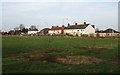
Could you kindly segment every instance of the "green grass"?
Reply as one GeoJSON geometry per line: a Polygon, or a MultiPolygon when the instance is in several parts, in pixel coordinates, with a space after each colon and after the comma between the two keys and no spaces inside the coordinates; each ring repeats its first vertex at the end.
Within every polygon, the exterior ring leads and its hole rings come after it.
{"type": "Polygon", "coordinates": [[[6,60],[8,61],[3,61],[4,65],[3,63],[3,72],[6,73],[17,73],[15,72],[20,73],[112,73],[112,72],[116,73],[118,72],[118,68],[117,66],[105,63],[98,64],[86,65],[78,65],[80,66],[72,65],[64,65],[48,62],[28,62],[14,61],[6,60]]]}
{"type": "Polygon", "coordinates": [[[96,38],[97,39],[91,38],[75,38],[57,37],[37,36],[30,37],[28,36],[16,37],[18,36],[3,36],[2,39],[2,47],[3,65],[3,73],[41,73],[113,73],[118,72],[118,65],[108,63],[107,60],[116,59],[117,59],[118,49],[118,39],[108,38],[104,38],[100,39],[96,38]],[[99,64],[81,65],[78,66],[74,65],[65,65],[49,62],[27,61],[10,60],[4,58],[10,57],[8,56],[13,55],[17,55],[25,53],[29,53],[28,52],[32,54],[46,54],[58,56],[68,56],[66,55],[75,56],[82,56],[80,55],[89,56],[94,56],[106,61],[104,61],[99,64]],[[79,48],[82,46],[90,46],[90,47],[94,46],[101,47],[110,48],[112,49],[98,50],[91,50],[79,48]],[[49,49],[53,49],[55,50],[50,50],[49,52],[49,49]],[[34,51],[38,51],[39,52],[34,52],[34,51]]]}

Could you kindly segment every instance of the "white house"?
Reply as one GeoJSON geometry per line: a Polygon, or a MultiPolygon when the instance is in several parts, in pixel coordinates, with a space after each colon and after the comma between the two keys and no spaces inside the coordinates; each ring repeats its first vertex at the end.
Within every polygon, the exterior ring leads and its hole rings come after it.
{"type": "Polygon", "coordinates": [[[38,34],[36,33],[39,31],[35,30],[37,31],[28,31],[28,35],[38,34]]]}
{"type": "Polygon", "coordinates": [[[49,30],[49,34],[53,35],[54,34],[61,34],[61,30],[49,30]]]}
{"type": "Polygon", "coordinates": [[[52,35],[55,34],[57,35],[65,33],[64,32],[64,26],[61,27],[57,26],[53,26],[51,27],[53,28],[49,29],[48,34],[52,35]]]}
{"type": "Polygon", "coordinates": [[[109,29],[98,31],[96,31],[96,36],[99,37],[116,37],[120,36],[120,32],[114,30],[110,28],[107,28],[109,29]]]}
{"type": "Polygon", "coordinates": [[[95,34],[95,26],[94,25],[86,24],[86,22],[83,23],[85,24],[79,24],[75,23],[75,25],[72,25],[68,24],[68,26],[64,28],[64,34],[79,35],[77,36],[86,35],[95,34]]]}

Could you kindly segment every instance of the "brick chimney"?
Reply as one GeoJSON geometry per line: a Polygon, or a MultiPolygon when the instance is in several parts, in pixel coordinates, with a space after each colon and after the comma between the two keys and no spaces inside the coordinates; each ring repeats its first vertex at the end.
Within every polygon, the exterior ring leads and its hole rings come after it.
{"type": "Polygon", "coordinates": [[[74,24],[77,25],[77,23],[74,24]]]}
{"type": "Polygon", "coordinates": [[[84,22],[84,25],[86,25],[86,22],[84,22]]]}
{"type": "Polygon", "coordinates": [[[51,27],[54,28],[54,26],[51,27]]]}
{"type": "Polygon", "coordinates": [[[71,24],[68,24],[68,28],[70,25],[71,24]]]}

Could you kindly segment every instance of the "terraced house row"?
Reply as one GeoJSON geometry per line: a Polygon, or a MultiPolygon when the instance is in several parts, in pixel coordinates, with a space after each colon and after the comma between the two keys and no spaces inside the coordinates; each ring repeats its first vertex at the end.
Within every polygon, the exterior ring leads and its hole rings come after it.
{"type": "Polygon", "coordinates": [[[77,23],[73,24],[69,24],[66,26],[62,25],[61,27],[57,26],[53,26],[50,28],[44,29],[42,30],[44,34],[44,31],[47,31],[47,34],[52,35],[62,35],[60,34],[66,35],[81,36],[89,36],[100,37],[115,36],[120,36],[119,34],[120,34],[119,32],[114,30],[110,28],[106,29],[107,30],[102,30],[96,31],[95,29],[95,25],[87,24],[85,21],[83,24],[79,24],[77,23]]]}
{"type": "Polygon", "coordinates": [[[57,34],[61,34],[72,35],[77,36],[75,35],[79,36],[84,35],[94,34],[95,32],[95,26],[94,25],[86,24],[86,22],[82,23],[84,24],[79,24],[75,23],[74,25],[67,24],[69,25],[66,27],[64,25],[61,27],[57,26],[53,26],[51,27],[53,28],[49,29],[48,34],[52,35],[57,34]]]}

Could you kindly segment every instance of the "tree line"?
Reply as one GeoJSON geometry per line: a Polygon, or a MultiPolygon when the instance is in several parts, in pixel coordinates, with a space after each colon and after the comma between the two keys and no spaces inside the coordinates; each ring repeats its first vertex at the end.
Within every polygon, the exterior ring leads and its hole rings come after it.
{"type": "Polygon", "coordinates": [[[1,32],[2,35],[14,35],[27,34],[29,30],[30,31],[38,31],[38,30],[35,25],[31,25],[30,28],[26,28],[25,25],[21,24],[19,26],[14,28],[14,29],[7,32],[1,32]]]}

